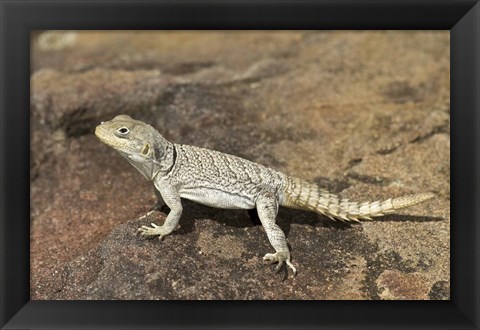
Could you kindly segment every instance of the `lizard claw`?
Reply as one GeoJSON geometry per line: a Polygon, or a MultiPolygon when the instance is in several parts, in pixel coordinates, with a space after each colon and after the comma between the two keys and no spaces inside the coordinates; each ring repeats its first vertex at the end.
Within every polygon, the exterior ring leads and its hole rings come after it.
{"type": "Polygon", "coordinates": [[[293,265],[289,260],[288,260],[285,261],[287,265],[291,270],[292,268],[293,276],[296,276],[297,272],[296,268],[293,265]]]}
{"type": "Polygon", "coordinates": [[[267,253],[263,258],[264,261],[266,261],[270,264],[272,264],[278,262],[278,264],[275,268],[275,272],[279,272],[284,262],[293,272],[294,277],[297,273],[296,269],[290,261],[290,256],[288,252],[287,253],[283,252],[276,252],[275,254],[267,253]]]}
{"type": "Polygon", "coordinates": [[[278,262],[277,266],[275,268],[275,273],[279,273],[281,269],[281,267],[283,264],[283,262],[278,262]]]}

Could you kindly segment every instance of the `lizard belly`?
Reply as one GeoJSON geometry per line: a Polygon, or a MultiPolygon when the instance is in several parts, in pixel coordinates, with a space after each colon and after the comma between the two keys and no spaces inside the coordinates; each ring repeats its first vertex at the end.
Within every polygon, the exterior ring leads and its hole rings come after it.
{"type": "Polygon", "coordinates": [[[180,197],[197,202],[197,203],[213,207],[227,209],[251,209],[255,208],[255,202],[253,197],[244,196],[212,188],[193,188],[187,189],[183,188],[179,190],[180,197]]]}

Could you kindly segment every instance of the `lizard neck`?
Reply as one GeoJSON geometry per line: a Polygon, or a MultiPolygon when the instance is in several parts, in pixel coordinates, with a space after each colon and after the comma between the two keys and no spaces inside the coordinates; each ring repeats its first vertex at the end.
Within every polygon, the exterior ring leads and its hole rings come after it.
{"type": "Polygon", "coordinates": [[[163,177],[167,175],[172,169],[175,164],[177,156],[177,150],[174,144],[165,140],[163,140],[167,143],[162,143],[163,150],[160,154],[157,147],[154,146],[155,154],[159,156],[158,158],[155,157],[153,161],[154,170],[152,176],[150,180],[154,180],[158,177],[163,177]]]}
{"type": "Polygon", "coordinates": [[[166,140],[162,136],[158,135],[149,143],[145,144],[149,149],[147,154],[127,153],[120,152],[128,161],[131,165],[137,169],[147,180],[152,181],[168,174],[174,166],[176,159],[176,149],[174,144],[166,140]]]}

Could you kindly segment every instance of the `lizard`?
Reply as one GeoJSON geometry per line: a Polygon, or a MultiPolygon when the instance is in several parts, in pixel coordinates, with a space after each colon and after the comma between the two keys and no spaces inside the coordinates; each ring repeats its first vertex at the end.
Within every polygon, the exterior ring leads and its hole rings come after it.
{"type": "Polygon", "coordinates": [[[156,192],[170,210],[163,225],[140,226],[138,230],[141,236],[163,238],[172,233],[179,223],[183,210],[181,198],[216,208],[257,210],[258,216],[269,241],[276,253],[266,253],[263,260],[271,264],[278,263],[274,269],[278,272],[284,263],[290,268],[295,276],[297,271],[292,262],[285,234],[275,222],[279,206],[316,212],[334,220],[358,222],[391,213],[399,209],[405,208],[433,198],[434,194],[430,192],[416,193],[380,201],[359,203],[343,199],[308,181],[284,174],[276,170],[233,155],[194,146],[173,143],[167,140],[151,125],[122,114],[115,117],[111,121],[102,122],[96,127],[95,134],[100,141],[116,150],[148,180],[153,182],[156,192]]]}

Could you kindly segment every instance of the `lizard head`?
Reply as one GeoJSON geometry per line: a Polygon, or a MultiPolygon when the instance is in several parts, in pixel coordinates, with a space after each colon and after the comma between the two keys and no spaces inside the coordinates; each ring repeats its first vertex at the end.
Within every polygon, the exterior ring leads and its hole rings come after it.
{"type": "Polygon", "coordinates": [[[119,115],[109,121],[103,122],[96,127],[95,134],[101,141],[121,153],[125,153],[129,155],[137,155],[140,157],[147,158],[152,155],[153,151],[152,145],[155,133],[159,134],[153,127],[140,121],[135,120],[127,115],[119,115]]]}
{"type": "Polygon", "coordinates": [[[156,171],[164,165],[165,157],[170,143],[166,140],[150,125],[134,119],[127,115],[118,115],[109,121],[103,122],[95,128],[95,134],[99,140],[117,151],[142,173],[148,179],[152,179],[156,171]]]}

